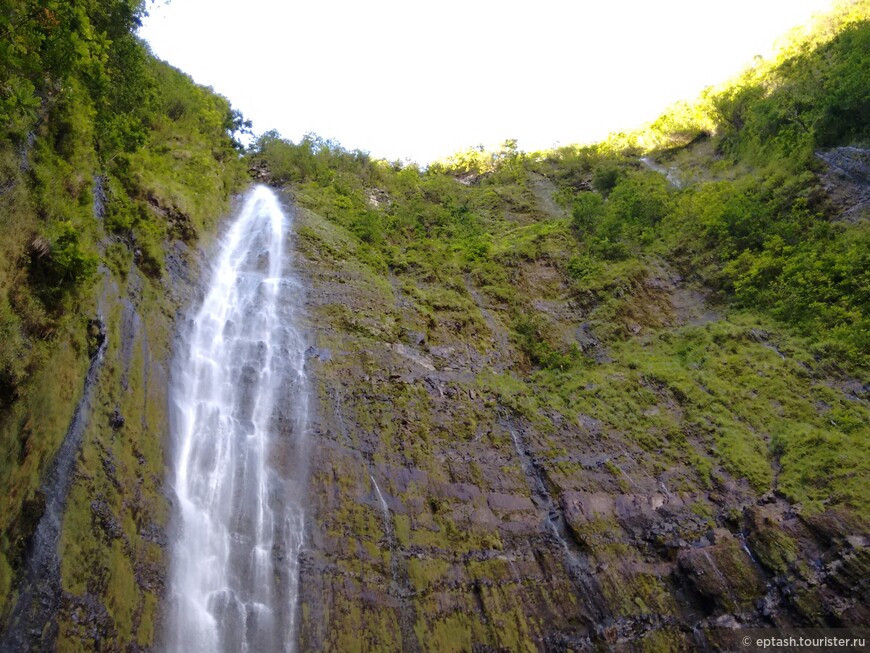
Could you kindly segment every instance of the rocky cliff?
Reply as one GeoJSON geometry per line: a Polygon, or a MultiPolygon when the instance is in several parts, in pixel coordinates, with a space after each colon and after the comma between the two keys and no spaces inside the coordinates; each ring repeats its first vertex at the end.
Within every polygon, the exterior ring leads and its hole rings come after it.
{"type": "Polygon", "coordinates": [[[868,325],[867,114],[868,26],[865,3],[852,2],[817,35],[682,113],[667,114],[640,136],[624,135],[598,145],[524,154],[510,140],[497,152],[470,151],[428,168],[381,161],[311,136],[294,145],[267,131],[243,154],[233,136],[245,123],[226,101],[150,55],[133,34],[144,4],[133,1],[31,4],[16,0],[0,8],[0,28],[6,29],[0,84],[0,398],[0,650],[133,651],[159,648],[172,491],[166,485],[169,371],[178,324],[198,302],[204,257],[250,167],[255,179],[278,188],[294,220],[292,244],[304,294],[312,388],[307,520],[301,565],[300,650],[698,650],[724,644],[738,627],[867,625],[868,621],[868,325]]]}
{"type": "Polygon", "coordinates": [[[302,649],[310,650],[582,650],[629,644],[642,650],[697,650],[721,641],[720,629],[740,626],[851,625],[866,623],[866,521],[847,509],[799,506],[779,490],[781,463],[775,456],[760,464],[774,432],[830,423],[831,410],[867,419],[867,390],[820,374],[794,355],[789,338],[754,320],[709,304],[704,294],[658,259],[611,280],[608,293],[620,299],[613,319],[629,334],[614,341],[597,338],[596,309],[570,293],[567,253],[545,182],[537,179],[524,226],[508,220],[492,226],[520,245],[524,230],[535,242],[535,255],[514,257],[505,247],[505,283],[521,302],[544,315],[555,347],[579,349],[583,370],[563,373],[531,367],[515,333],[517,304],[471,270],[409,266],[375,270],[361,262],[360,244],[347,231],[312,211],[298,208],[296,242],[310,287],[307,304],[314,343],[309,358],[318,407],[312,433],[310,545],[302,561],[302,649]]]}
{"type": "Polygon", "coordinates": [[[141,650],[155,642],[164,570],[168,497],[164,490],[164,447],[167,436],[167,382],[176,317],[190,305],[197,289],[201,253],[246,177],[231,136],[234,116],[228,102],[149,54],[134,33],[143,3],[122,1],[110,3],[5,3],[0,13],[4,41],[0,72],[0,172],[0,495],[0,650],[141,650]]]}

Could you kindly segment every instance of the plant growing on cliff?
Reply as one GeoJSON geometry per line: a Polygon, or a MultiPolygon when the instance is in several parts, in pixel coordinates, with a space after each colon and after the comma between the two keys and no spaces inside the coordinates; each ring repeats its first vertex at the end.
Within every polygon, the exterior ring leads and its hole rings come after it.
{"type": "Polygon", "coordinates": [[[52,303],[58,300],[62,295],[75,290],[92,277],[96,271],[99,259],[95,253],[87,250],[82,242],[80,232],[71,221],[64,221],[54,226],[54,233],[48,238],[41,236],[34,236],[30,246],[30,275],[44,297],[52,303]]]}

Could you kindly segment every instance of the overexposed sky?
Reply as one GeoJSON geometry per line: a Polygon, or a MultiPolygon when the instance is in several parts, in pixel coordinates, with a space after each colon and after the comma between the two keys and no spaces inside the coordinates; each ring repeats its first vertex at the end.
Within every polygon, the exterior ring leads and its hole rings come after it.
{"type": "Polygon", "coordinates": [[[273,128],[294,141],[309,131],[390,160],[409,158],[423,164],[476,144],[491,146],[513,137],[525,151],[599,139],[614,131],[632,128],[654,118],[673,101],[695,97],[699,91],[742,70],[756,54],[767,55],[776,37],[831,5],[831,0],[574,0],[500,0],[301,0],[157,0],[140,32],[157,55],[229,98],[253,123],[257,133],[273,128]]]}

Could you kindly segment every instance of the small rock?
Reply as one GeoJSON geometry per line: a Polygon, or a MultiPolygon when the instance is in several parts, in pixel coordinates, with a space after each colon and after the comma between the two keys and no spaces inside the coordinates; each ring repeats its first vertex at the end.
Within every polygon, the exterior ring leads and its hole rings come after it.
{"type": "Polygon", "coordinates": [[[861,549],[867,547],[867,540],[864,536],[860,535],[851,535],[846,537],[846,540],[852,548],[857,549],[861,549]]]}
{"type": "Polygon", "coordinates": [[[125,422],[125,419],[116,406],[110,418],[110,426],[115,430],[117,430],[124,426],[125,422]]]}
{"type": "Polygon", "coordinates": [[[714,620],[714,624],[718,627],[723,628],[734,629],[741,628],[740,624],[734,616],[730,614],[724,614],[714,620]]]}
{"type": "Polygon", "coordinates": [[[321,361],[328,361],[332,359],[331,351],[328,349],[311,346],[306,350],[305,354],[307,358],[316,358],[321,361]]]}

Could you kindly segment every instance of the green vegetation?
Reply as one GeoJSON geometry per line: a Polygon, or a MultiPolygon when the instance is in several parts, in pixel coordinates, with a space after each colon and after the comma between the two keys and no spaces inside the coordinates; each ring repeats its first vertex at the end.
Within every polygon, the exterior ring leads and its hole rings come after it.
{"type": "MultiPolygon", "coordinates": [[[[870,372],[868,321],[870,234],[866,217],[844,222],[824,189],[816,149],[865,142],[870,137],[866,91],[869,25],[866,2],[845,4],[812,34],[795,37],[774,62],[762,64],[720,89],[709,89],[697,103],[680,105],[647,128],[595,146],[525,154],[510,140],[496,153],[473,149],[426,168],[381,161],[310,135],[294,145],[273,131],[258,138],[247,155],[257,165],[267,165],[275,181],[292,185],[298,203],[330,221],[354,242],[352,258],[378,276],[386,274],[422,317],[429,346],[461,339],[483,354],[493,347],[492,320],[501,325],[521,362],[512,368],[528,389],[499,398],[527,415],[546,409],[591,416],[655,455],[658,467],[689,462],[702,484],[716,485],[724,472],[747,481],[759,494],[774,486],[810,511],[836,504],[867,510],[866,403],[850,401],[830,387],[870,372]],[[678,188],[637,159],[643,152],[693,174],[678,188]],[[546,307],[568,301],[579,311],[573,321],[546,307]],[[563,208],[559,213],[541,195],[541,183],[563,208]],[[692,280],[690,284],[669,282],[668,275],[692,280]]],[[[367,330],[368,337],[397,341],[402,330],[367,330]]]]}
{"type": "MultiPolygon", "coordinates": [[[[43,509],[39,485],[69,423],[94,346],[89,321],[102,313],[109,342],[59,541],[65,602],[57,650],[74,650],[89,637],[85,616],[93,599],[102,603],[103,645],[112,650],[154,644],[164,552],[156,535],[169,513],[161,487],[166,419],[166,367],[178,297],[169,292],[188,247],[213,231],[231,193],[244,187],[247,163],[290,190],[299,206],[296,245],[331,299],[315,309],[321,346],[335,355],[319,367],[318,399],[352,421],[314,475],[329,510],[320,516],[325,550],[353,550],[335,563],[334,628],[325,642],[342,650],[365,648],[356,633],[366,630],[373,648],[397,648],[397,630],[446,651],[484,641],[513,650],[536,647],[540,624],[522,612],[528,596],[555,615],[577,598],[570,580],[545,574],[560,563],[548,554],[527,564],[545,575],[535,584],[513,567],[514,535],[538,528],[539,497],[529,498],[532,472],[558,506],[571,493],[633,494],[638,480],[650,479],[687,506],[674,538],[696,541],[724,523],[735,530],[749,518],[742,508],[768,492],[791,503],[801,518],[864,523],[870,507],[867,446],[870,415],[862,382],[870,371],[870,237],[866,212],[845,219],[818,150],[869,143],[870,25],[867,0],[844,4],[809,34],[796,34],[777,56],[691,103],[681,103],[646,128],[591,146],[525,154],[510,140],[493,153],[474,148],[428,167],[376,160],[311,134],[295,144],[270,131],[258,137],[242,159],[237,135],[248,123],[228,102],[151,55],[134,34],[145,5],[133,0],[75,2],[14,0],[0,8],[0,231],[0,553],[0,616],[14,603],[26,543],[43,509]],[[358,600],[376,577],[404,587],[417,616],[401,625],[398,612],[358,600]],[[401,483],[386,473],[382,491],[404,506],[386,522],[356,455],[363,451],[369,470],[409,470],[401,483]],[[639,160],[643,154],[671,169],[678,185],[639,160]],[[491,621],[468,620],[467,613],[485,609],[491,621]],[[468,498],[449,495],[460,484],[468,498]]],[[[565,518],[593,565],[605,606],[616,618],[678,613],[671,586],[610,515],[588,520],[565,518]]],[[[750,610],[762,591],[760,576],[736,536],[717,541],[712,555],[680,563],[700,593],[729,611],[750,610]]],[[[803,574],[800,542],[774,522],[759,520],[746,540],[770,575],[803,574]]],[[[821,622],[818,593],[803,587],[794,604],[821,622]]],[[[647,633],[645,646],[665,651],[674,640],[666,629],[647,633]]]]}
{"type": "MultiPolygon", "coordinates": [[[[43,511],[40,482],[68,427],[94,346],[88,323],[101,315],[109,336],[109,347],[67,512],[61,541],[63,586],[73,598],[89,593],[104,603],[112,619],[106,638],[148,646],[152,642],[157,594],[143,589],[143,569],[160,564],[160,547],[144,542],[140,531],[151,521],[165,523],[166,511],[160,488],[165,408],[154,379],[142,375],[143,368],[169,357],[169,317],[178,309],[165,291],[167,241],[193,241],[210,230],[227,207],[230,193],[241,188],[246,178],[233,132],[246,127],[244,119],[225,100],[154,57],[134,33],[146,6],[139,0],[65,2],[13,0],[0,7],[0,231],[0,492],[0,616],[14,603],[26,543],[43,511]],[[131,334],[121,309],[122,298],[127,298],[147,332],[131,334]],[[117,520],[120,530],[107,539],[94,512],[94,505],[106,505],[105,519],[117,520]],[[107,416],[116,408],[128,417],[123,439],[116,440],[107,416]],[[149,353],[133,357],[134,372],[121,343],[126,338],[149,353]],[[120,469],[104,464],[106,450],[119,459],[120,469]],[[111,485],[110,501],[93,501],[111,485]]],[[[61,614],[59,649],[78,649],[86,637],[73,625],[61,614]]]]}

